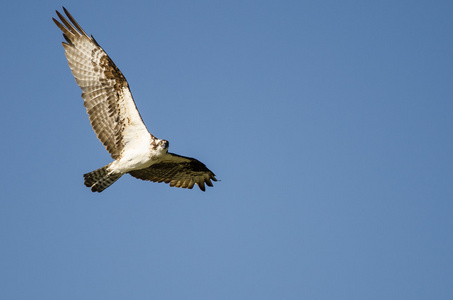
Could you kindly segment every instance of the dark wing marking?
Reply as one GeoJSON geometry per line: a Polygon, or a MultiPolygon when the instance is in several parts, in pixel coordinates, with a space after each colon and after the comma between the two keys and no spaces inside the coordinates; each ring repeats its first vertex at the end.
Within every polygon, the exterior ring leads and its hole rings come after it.
{"type": "Polygon", "coordinates": [[[98,138],[102,142],[114,160],[118,158],[125,144],[122,133],[126,127],[133,126],[147,131],[133,100],[127,81],[121,72],[106,53],[93,38],[88,36],[85,32],[64,7],[63,9],[70,22],[56,10],[61,23],[53,18],[54,23],[62,30],[66,42],[62,43],[70,67],[77,83],[83,92],[82,96],[92,126],[98,138]]]}
{"type": "Polygon", "coordinates": [[[202,191],[205,191],[205,184],[212,187],[213,185],[211,180],[216,181],[215,174],[211,171],[201,162],[193,158],[176,155],[177,154],[168,153],[161,162],[154,164],[149,167],[144,169],[131,171],[129,174],[139,179],[148,180],[155,182],[160,182],[169,183],[170,186],[193,189],[194,184],[197,184],[202,191]]]}

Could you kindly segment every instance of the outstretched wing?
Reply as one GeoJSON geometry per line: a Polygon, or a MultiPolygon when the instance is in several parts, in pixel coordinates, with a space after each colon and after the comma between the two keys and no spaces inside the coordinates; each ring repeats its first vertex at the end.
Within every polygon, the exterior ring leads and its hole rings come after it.
{"type": "Polygon", "coordinates": [[[135,136],[145,134],[149,134],[135,105],[126,79],[110,58],[93,37],[89,37],[64,7],[62,8],[70,22],[56,10],[61,23],[53,18],[54,23],[62,30],[66,42],[62,43],[70,67],[77,83],[83,92],[82,96],[92,126],[98,138],[102,142],[114,160],[118,157],[131,136],[127,134],[133,132],[135,136]]]}
{"type": "Polygon", "coordinates": [[[185,157],[170,153],[167,153],[161,162],[154,164],[149,167],[144,169],[131,171],[129,174],[139,179],[148,180],[155,182],[162,182],[169,183],[170,186],[193,189],[194,184],[197,184],[202,191],[205,191],[205,183],[209,186],[213,186],[211,180],[216,181],[215,174],[211,171],[201,162],[193,158],[185,157]]]}

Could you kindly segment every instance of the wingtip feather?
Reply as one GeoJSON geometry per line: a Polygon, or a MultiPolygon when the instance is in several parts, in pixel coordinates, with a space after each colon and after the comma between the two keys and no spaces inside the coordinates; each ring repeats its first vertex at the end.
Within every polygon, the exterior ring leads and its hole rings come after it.
{"type": "Polygon", "coordinates": [[[198,185],[201,191],[202,189],[203,193],[205,190],[205,186],[204,181],[202,181],[198,183],[198,185]]]}

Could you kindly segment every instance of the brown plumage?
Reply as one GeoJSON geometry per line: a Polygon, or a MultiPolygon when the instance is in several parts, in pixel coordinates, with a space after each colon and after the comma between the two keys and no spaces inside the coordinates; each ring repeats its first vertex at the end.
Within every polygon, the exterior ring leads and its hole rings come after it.
{"type": "Polygon", "coordinates": [[[160,162],[155,164],[148,168],[131,171],[128,173],[134,177],[144,180],[147,180],[155,182],[160,182],[169,183],[170,186],[193,189],[192,188],[196,182],[202,191],[205,191],[205,184],[211,187],[213,186],[211,180],[216,181],[215,174],[208,170],[204,164],[195,159],[172,154],[169,160],[164,159],[160,162]]]}

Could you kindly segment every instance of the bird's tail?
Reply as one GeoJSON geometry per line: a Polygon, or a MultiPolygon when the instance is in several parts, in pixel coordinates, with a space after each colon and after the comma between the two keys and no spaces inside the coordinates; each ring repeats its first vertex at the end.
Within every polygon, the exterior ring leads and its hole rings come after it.
{"type": "Polygon", "coordinates": [[[90,187],[92,192],[101,192],[107,188],[120,178],[124,174],[118,173],[113,173],[107,169],[110,165],[110,164],[91,172],[83,175],[84,177],[84,182],[85,186],[90,187]]]}

